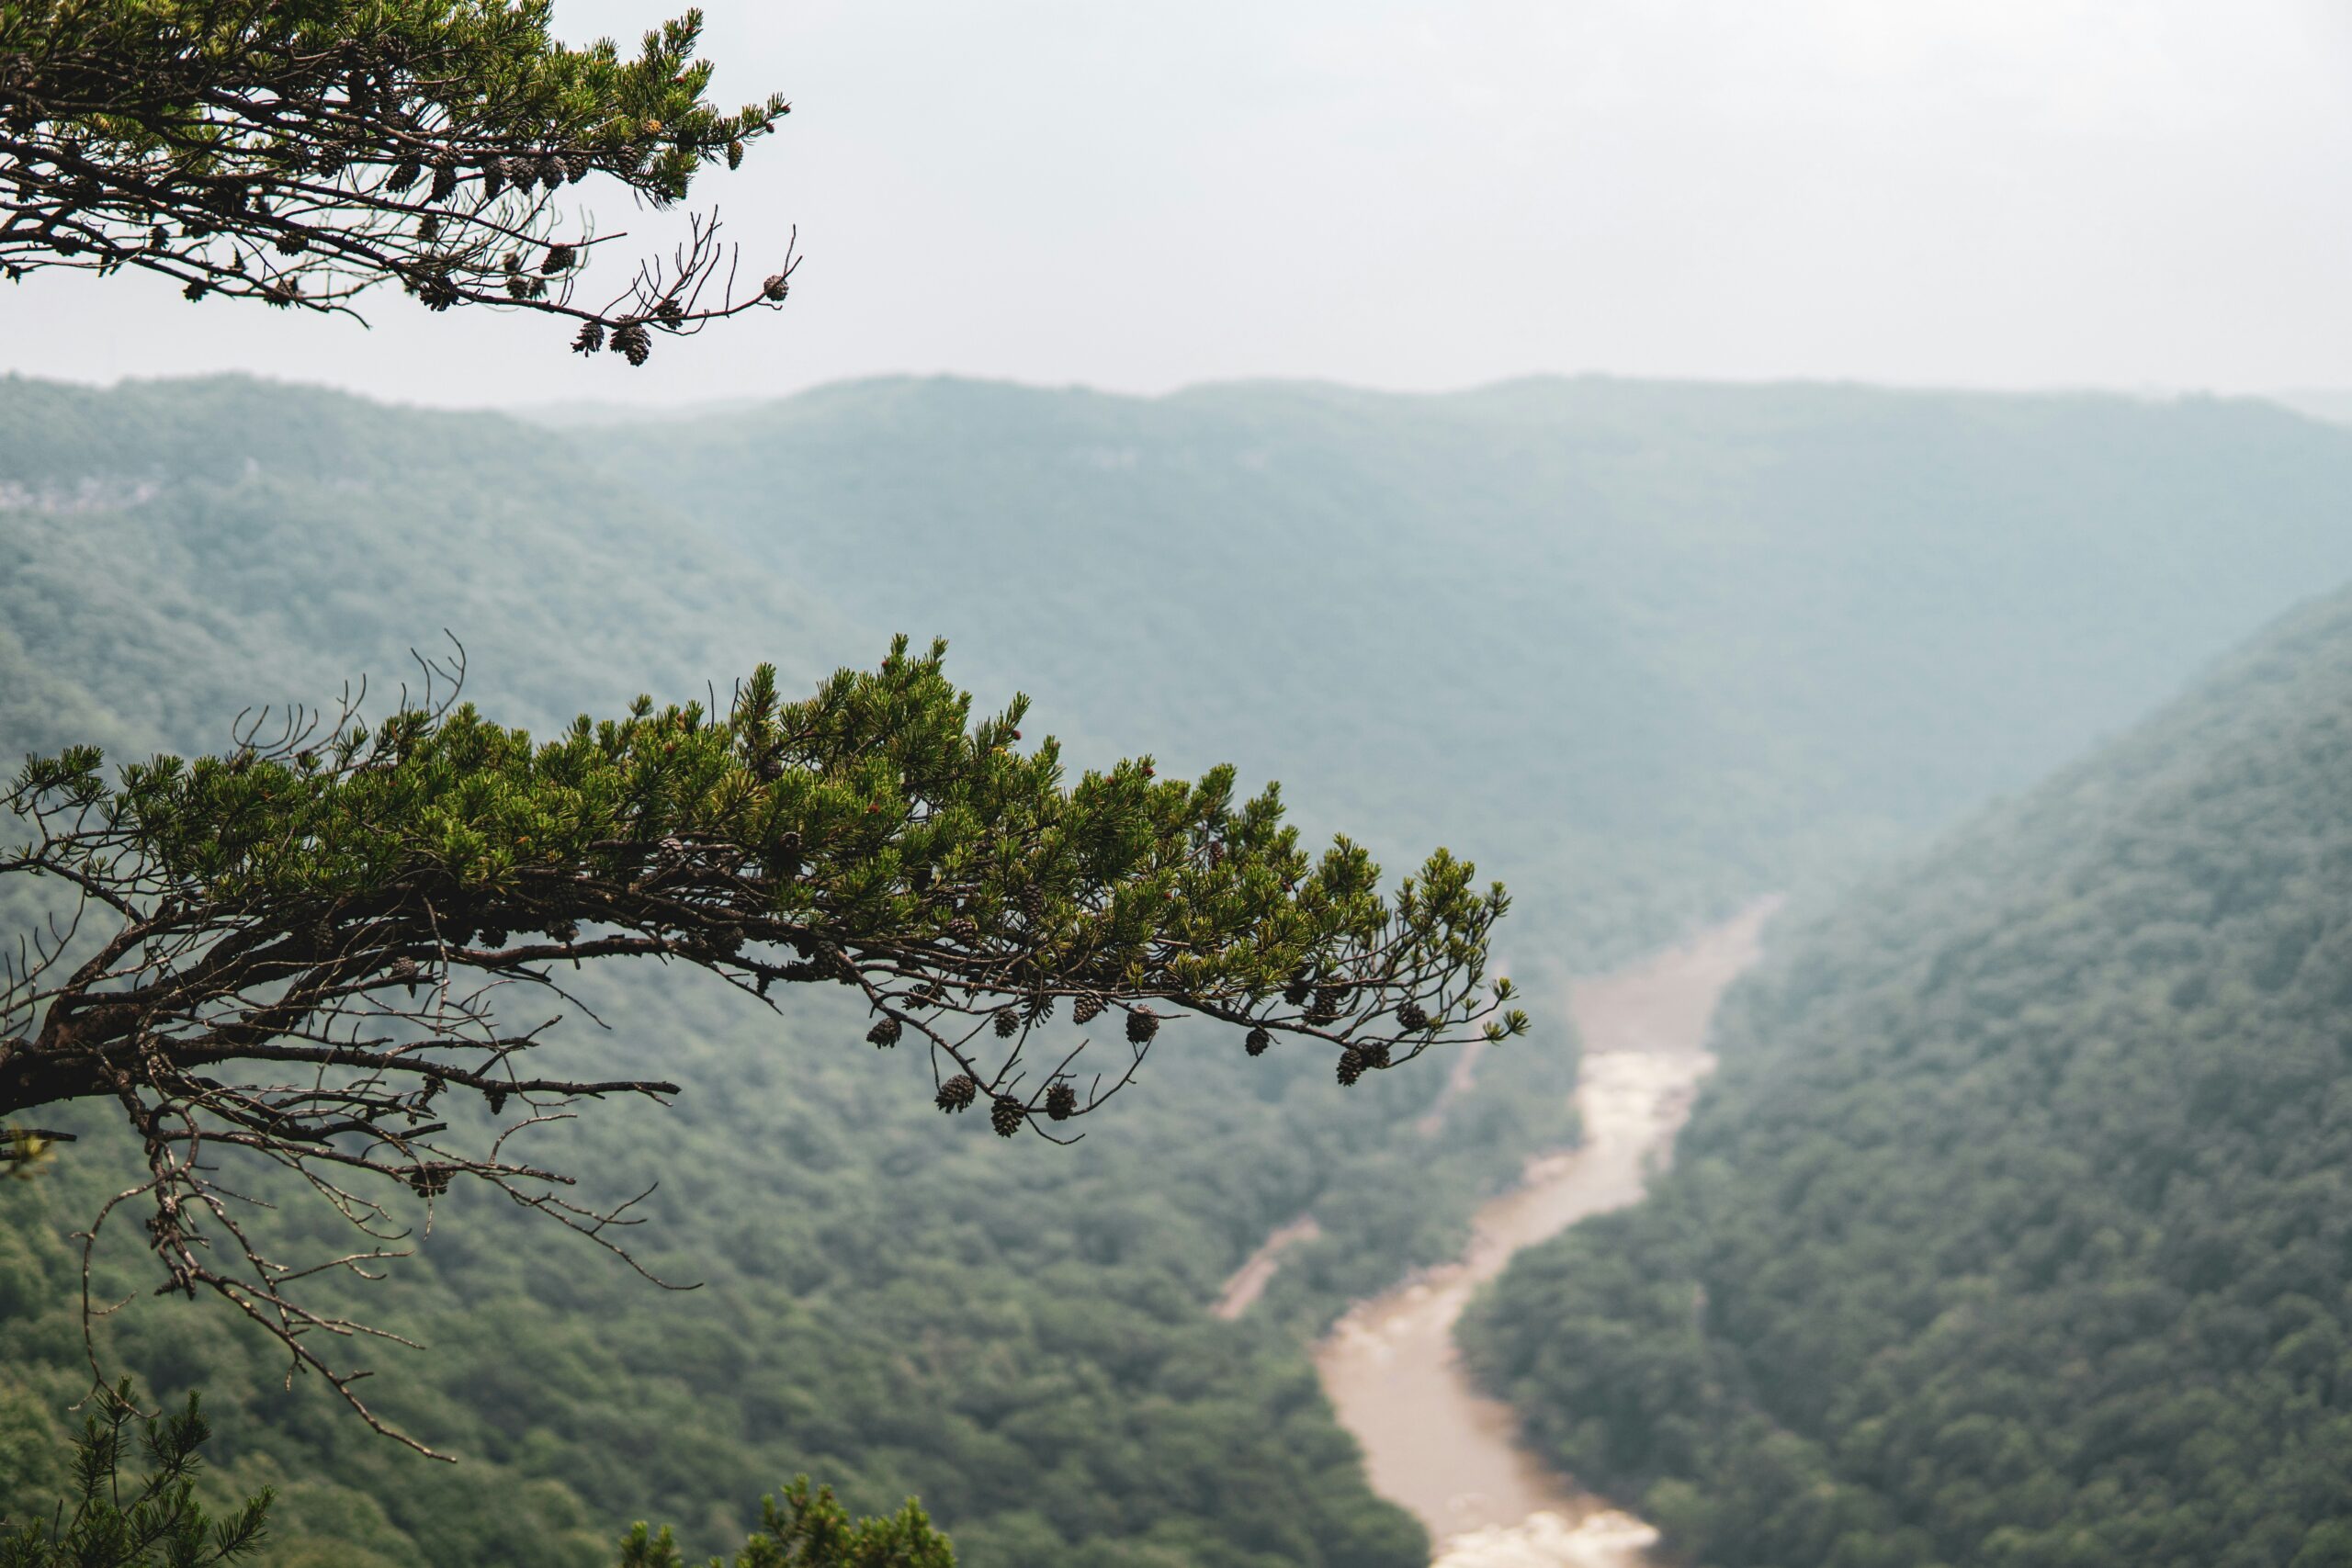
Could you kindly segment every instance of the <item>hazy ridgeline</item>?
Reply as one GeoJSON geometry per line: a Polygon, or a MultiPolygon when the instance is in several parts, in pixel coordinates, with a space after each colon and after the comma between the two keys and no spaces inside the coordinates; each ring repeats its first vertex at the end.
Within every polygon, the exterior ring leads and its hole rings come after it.
{"type": "Polygon", "coordinates": [[[2199,666],[2294,600],[2352,577],[2352,535],[2341,514],[2352,436],[2258,403],[1962,396],[1815,386],[1751,388],[1545,378],[1445,397],[1393,397],[1308,384],[1210,387],[1155,400],[945,380],[861,382],[704,419],[596,428],[592,441],[617,472],[663,495],[730,548],[860,622],[950,635],[967,672],[1032,690],[1047,723],[1115,749],[1155,749],[1180,769],[1224,758],[1283,779],[1301,809],[1402,851],[1435,836],[1508,876],[1521,897],[1521,931],[1504,943],[1528,967],[1617,956],[1676,933],[1691,918],[1940,824],[1994,793],[2018,789],[2167,697],[2199,666]]]}
{"type": "MultiPolygon", "coordinates": [[[[1442,840],[1511,883],[1521,901],[1502,947],[1533,981],[1611,961],[1756,891],[1828,886],[2131,722],[2269,615],[2352,572],[2352,436],[2262,405],[1542,381],[1438,399],[1249,385],[1145,400],[953,382],[862,382],[749,411],[565,431],[231,379],[86,391],[0,381],[0,751],[96,738],[119,752],[220,745],[238,708],[406,674],[402,649],[456,633],[486,709],[540,728],[644,692],[685,698],[774,658],[794,681],[878,658],[892,629],[954,638],[951,670],[990,703],[1022,685],[1082,762],[1148,750],[1179,773],[1221,760],[1282,781],[1309,830],[1346,828],[1396,863],[1442,840]]],[[[571,1239],[465,1200],[448,1204],[430,1248],[370,1298],[434,1351],[380,1356],[379,1403],[469,1461],[454,1471],[412,1460],[300,1392],[214,1311],[141,1303],[114,1333],[120,1357],[164,1391],[201,1384],[221,1413],[228,1482],[291,1481],[279,1563],[589,1564],[629,1517],[671,1517],[712,1546],[761,1489],[805,1468],[871,1508],[920,1490],[970,1564],[1408,1564],[1426,1560],[1412,1521],[1373,1497],[1314,1386],[1301,1331],[1451,1242],[1472,1201],[1568,1129],[1555,1104],[1574,1066],[1554,1007],[1533,1042],[1500,1052],[1433,1141],[1413,1132],[1442,1074],[1385,1074],[1343,1095],[1322,1059],[1243,1060],[1238,1041],[1204,1023],[1171,1032],[1142,1086],[1075,1151],[998,1141],[930,1110],[920,1063],[875,1054],[831,994],[789,998],[782,1024],[708,988],[639,975],[596,984],[612,1032],[572,1031],[581,1053],[660,1066],[690,1087],[673,1112],[615,1107],[562,1133],[615,1186],[660,1174],[650,1260],[707,1290],[663,1295],[571,1239]],[[1311,1208],[1324,1226],[1248,1321],[1216,1325],[1203,1307],[1263,1231],[1311,1208]]],[[[95,1138],[44,1181],[0,1195],[0,1474],[36,1497],[59,1409],[83,1387],[68,1232],[117,1180],[119,1144],[95,1138]]],[[[1498,1311],[1533,1326],[1589,1307],[1521,1286],[1498,1311]]]]}

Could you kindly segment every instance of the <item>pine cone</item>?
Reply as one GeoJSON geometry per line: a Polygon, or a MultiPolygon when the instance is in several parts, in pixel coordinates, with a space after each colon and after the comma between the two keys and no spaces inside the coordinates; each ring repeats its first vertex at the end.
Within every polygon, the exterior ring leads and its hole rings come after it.
{"type": "Polygon", "coordinates": [[[655,316],[664,322],[673,325],[683,320],[684,312],[684,307],[676,299],[665,297],[657,303],[654,311],[655,316]]]}
{"type": "Polygon", "coordinates": [[[1300,1006],[1306,1002],[1310,994],[1310,984],[1304,978],[1296,978],[1286,985],[1283,993],[1286,1002],[1293,1007],[1300,1006]]]}
{"type": "Polygon", "coordinates": [[[901,1039],[902,1028],[900,1021],[894,1017],[886,1017],[875,1024],[865,1038],[878,1048],[888,1048],[895,1046],[901,1039]]]}
{"type": "Polygon", "coordinates": [[[416,184],[423,172],[421,162],[412,157],[403,160],[393,168],[386,181],[386,187],[394,192],[405,192],[416,184]]]}
{"type": "Polygon", "coordinates": [[[628,321],[614,331],[610,342],[612,351],[623,354],[633,367],[642,366],[650,356],[651,343],[649,330],[640,321],[628,321]]]}
{"type": "Polygon", "coordinates": [[[1102,1011],[1104,1005],[1100,998],[1089,994],[1077,998],[1073,1006],[1072,1018],[1076,1023],[1082,1025],[1090,1021],[1102,1011]]]}
{"type": "Polygon", "coordinates": [[[1316,988],[1313,999],[1305,1015],[1307,1021],[1314,1024],[1329,1024],[1338,1019],[1344,992],[1338,987],[1327,986],[1316,988]]]}
{"type": "Polygon", "coordinates": [[[559,243],[551,245],[539,265],[539,271],[544,275],[551,275],[568,269],[573,265],[576,260],[576,249],[569,244],[559,243]]]}
{"type": "Polygon", "coordinates": [[[495,1116],[503,1113],[503,1109],[508,1096],[508,1091],[503,1088],[493,1088],[485,1091],[485,1099],[492,1115],[495,1116]]]}
{"type": "Polygon", "coordinates": [[[1245,1050],[1251,1058],[1262,1055],[1271,1045],[1271,1033],[1261,1026],[1250,1030],[1245,1039],[1245,1050]]]}
{"type": "Polygon", "coordinates": [[[500,195],[504,186],[506,173],[502,160],[492,158],[485,161],[482,166],[482,174],[485,198],[494,198],[500,195]]]}
{"type": "Polygon", "coordinates": [[[1408,1032],[1419,1032],[1429,1028],[1430,1021],[1428,1012],[1416,1001],[1409,999],[1396,1007],[1396,1017],[1399,1027],[1408,1032]]]}
{"type": "Polygon", "coordinates": [[[1156,1035],[1159,1021],[1157,1016],[1146,1010],[1138,1010],[1128,1012],[1125,1024],[1126,1038],[1132,1043],[1139,1045],[1148,1043],[1156,1035]]]}
{"type": "Polygon", "coordinates": [[[999,1038],[1011,1038],[1022,1027],[1019,1013],[1010,1005],[996,1010],[993,1021],[994,1032],[999,1038]]]}
{"type": "Polygon", "coordinates": [[[588,154],[575,152],[565,155],[562,160],[563,168],[569,181],[575,184],[582,181],[593,169],[593,162],[588,154]]]}
{"type": "Polygon", "coordinates": [[[762,291],[764,298],[771,302],[783,302],[788,295],[789,281],[785,274],[771,275],[763,283],[762,291]]]}
{"type": "Polygon", "coordinates": [[[1008,1095],[998,1095],[993,1100],[990,1111],[990,1125],[999,1136],[1009,1138],[1016,1134],[1026,1122],[1027,1109],[1020,1100],[1008,1095]]]}
{"type": "Polygon", "coordinates": [[[454,193],[458,181],[457,164],[450,160],[435,164],[429,198],[436,202],[446,200],[454,193]]]}
{"type": "Polygon", "coordinates": [[[1077,1099],[1072,1086],[1066,1082],[1057,1082],[1049,1088],[1045,1098],[1045,1108],[1049,1117],[1057,1122],[1068,1119],[1077,1111],[1077,1099]]]}
{"type": "Polygon", "coordinates": [[[451,1174],[450,1168],[439,1165],[418,1165],[408,1175],[409,1183],[418,1195],[430,1198],[446,1193],[450,1184],[451,1174]]]}
{"type": "Polygon", "coordinates": [[[601,323],[590,320],[582,324],[571,346],[574,352],[583,355],[591,355],[601,350],[605,345],[605,331],[601,323]]]}
{"type": "Polygon", "coordinates": [[[1385,1069],[1391,1064],[1390,1046],[1388,1043],[1376,1041],[1359,1044],[1356,1048],[1366,1070],[1385,1069]]]}
{"type": "Polygon", "coordinates": [[[745,152],[744,144],[739,140],[732,140],[726,146],[726,159],[729,169],[732,171],[740,168],[745,152]]]}
{"type": "Polygon", "coordinates": [[[566,171],[561,160],[555,154],[550,152],[542,155],[538,162],[537,171],[538,181],[548,191],[553,191],[565,182],[566,171]]]}
{"type": "Polygon", "coordinates": [[[1356,1046],[1350,1046],[1341,1052],[1337,1067],[1338,1082],[1343,1087],[1351,1087],[1361,1077],[1365,1068],[1363,1054],[1356,1046]]]}
{"type": "Polygon", "coordinates": [[[949,1113],[959,1112],[970,1107],[977,1098],[977,1086],[970,1075],[959,1074],[944,1081],[935,1095],[935,1102],[942,1111],[949,1113]]]}
{"type": "Polygon", "coordinates": [[[298,254],[308,249],[308,240],[300,231],[289,230],[281,232],[275,237],[274,243],[277,250],[285,254],[298,254]]]}

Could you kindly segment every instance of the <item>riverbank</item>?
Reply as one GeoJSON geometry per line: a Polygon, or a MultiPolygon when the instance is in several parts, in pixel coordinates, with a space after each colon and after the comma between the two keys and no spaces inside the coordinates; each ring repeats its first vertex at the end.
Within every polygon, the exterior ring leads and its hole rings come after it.
{"type": "Polygon", "coordinates": [[[1476,1288],[1498,1275],[1516,1251],[1555,1235],[1578,1220],[1636,1201],[1650,1170],[1665,1160],[1700,1082],[1714,1063],[1705,1049],[1710,1023],[1723,991],[1760,955],[1761,931],[1781,901],[1770,897],[1681,945],[1572,987],[1571,1009],[1583,1048],[1577,1099],[1586,1138],[1577,1148],[1532,1159],[1521,1185],[1481,1207],[1464,1254],[1351,1309],[1316,1348],[1317,1370],[1341,1421],[1362,1443],[1373,1487],[1421,1517],[1438,1546],[1438,1568],[1633,1568],[1645,1563],[1657,1532],[1553,1472],[1520,1445],[1513,1413],[1474,1388],[1454,1350],[1452,1329],[1476,1288]]]}

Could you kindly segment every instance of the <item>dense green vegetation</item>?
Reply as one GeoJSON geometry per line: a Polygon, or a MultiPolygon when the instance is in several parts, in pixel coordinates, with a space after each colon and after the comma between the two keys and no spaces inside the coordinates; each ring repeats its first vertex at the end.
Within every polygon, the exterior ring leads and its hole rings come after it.
{"type": "MultiPolygon", "coordinates": [[[[587,988],[614,1033],[566,1046],[588,1072],[658,1059],[686,1089],[673,1111],[588,1116],[546,1141],[615,1196],[662,1181],[631,1245],[655,1273],[704,1289],[665,1294],[571,1235],[453,1188],[424,1251],[356,1301],[371,1320],[431,1346],[423,1355],[379,1354],[370,1401],[405,1429],[467,1460],[452,1468],[414,1459],[281,1379],[285,1358],[185,1302],[140,1303],[108,1328],[107,1352],[165,1398],[201,1385],[218,1420],[224,1484],[279,1486],[281,1560],[416,1565],[595,1563],[628,1517],[674,1519],[696,1551],[741,1536],[741,1503],[799,1470],[831,1478],[856,1506],[878,1510],[920,1494],[971,1563],[1414,1564],[1420,1531],[1369,1495],[1297,1349],[1296,1325],[1391,1277],[1406,1254],[1433,1255],[1475,1191],[1501,1179],[1543,1112],[1498,1090],[1463,1107],[1438,1147],[1409,1133],[1431,1074],[1374,1075],[1342,1100],[1321,1057],[1247,1058],[1229,1038],[1210,1056],[1171,1027],[1170,1066],[1076,1148],[998,1140],[941,1120],[921,1061],[863,1044],[865,1015],[818,997],[790,1030],[715,985],[587,988]],[[1216,1324],[1201,1308],[1263,1230],[1311,1205],[1342,1238],[1328,1258],[1288,1277],[1263,1321],[1216,1324]]],[[[9,1474],[40,1494],[43,1431],[85,1385],[71,1230],[84,1224],[133,1150],[92,1115],[68,1158],[4,1196],[0,1450],[27,1456],[9,1474]]],[[[149,1283],[135,1235],[123,1240],[99,1286],[118,1295],[149,1283]]]]}
{"type": "Polygon", "coordinates": [[[589,305],[610,286],[580,288],[601,236],[567,188],[591,177],[658,209],[683,200],[704,167],[736,167],[790,108],[779,94],[729,114],[703,97],[714,67],[695,57],[703,18],[697,9],[648,28],[633,58],[608,38],[573,48],[551,36],[552,0],[117,0],[104,6],[13,3],[0,8],[0,121],[7,125],[8,156],[0,165],[0,277],[11,282],[47,268],[160,274],[193,303],[214,296],[346,314],[368,289],[393,284],[435,312],[469,304],[542,311],[560,319],[582,355],[611,349],[642,365],[655,333],[689,333],[712,320],[785,302],[792,263],[738,283],[738,257],[716,243],[714,213],[667,257],[646,255],[610,303],[589,305]]]}
{"type": "MultiPolygon", "coordinates": [[[[1442,841],[1512,883],[1516,975],[1604,963],[1752,892],[1826,875],[2043,768],[2158,696],[2311,582],[2352,575],[2335,502],[2352,482],[2352,436],[2258,407],[1536,382],[1451,399],[1388,399],[1310,388],[1221,388],[1151,401],[935,382],[838,388],[752,412],[572,437],[495,416],[427,413],[238,380],[84,390],[0,379],[0,753],[97,739],[118,755],[218,748],[247,703],[329,696],[355,671],[397,682],[407,646],[459,634],[484,707],[542,733],[649,690],[670,700],[770,659],[793,690],[838,663],[872,663],[894,629],[952,635],[951,669],[989,705],[1023,684],[1078,765],[1150,750],[1172,773],[1235,761],[1246,787],[1279,776],[1311,840],[1344,822],[1387,861],[1442,841]]],[[[715,987],[587,979],[609,1033],[570,1025],[582,1066],[660,1070],[686,1088],[671,1112],[594,1114],[548,1134],[615,1194],[662,1179],[636,1243],[656,1271],[705,1288],[662,1293],[585,1246],[453,1191],[423,1253],[367,1297],[368,1315],[432,1347],[383,1359],[372,1399],[465,1464],[433,1466],[366,1434],[213,1313],[142,1298],[108,1325],[104,1348],[161,1398],[205,1389],[225,1489],[279,1488],[272,1565],[604,1567],[627,1520],[674,1520],[696,1554],[742,1540],[747,1500],[805,1471],[871,1511],[919,1494],[976,1568],[1419,1564],[1421,1532],[1369,1494],[1299,1346],[1339,1304],[1450,1247],[1473,1201],[1571,1130],[1559,1104],[1574,1064],[1539,987],[1536,1040],[1498,1053],[1433,1137],[1417,1132],[1441,1075],[1378,1074],[1343,1098],[1321,1057],[1246,1058],[1226,1031],[1171,1032],[1148,1081],[1070,1151],[968,1135],[931,1111],[920,1065],[861,1043],[869,1021],[817,996],[783,1025],[715,987]],[[1264,1232],[1307,1210],[1323,1226],[1240,1324],[1202,1309],[1264,1232]]],[[[96,1124],[41,1179],[0,1190],[0,1484],[51,1497],[65,1406],[85,1391],[73,1232],[134,1153],[96,1124]]],[[[148,1283],[130,1241],[98,1264],[101,1292],[148,1283]]]]}
{"type": "MultiPolygon", "coordinates": [[[[73,1445],[70,1494],[49,1510],[13,1519],[0,1515],[0,1568],[210,1568],[254,1556],[266,1540],[274,1490],[264,1487],[216,1518],[198,1495],[210,1428],[193,1393],[180,1410],[142,1415],[127,1383],[99,1390],[73,1445]]],[[[910,1500],[896,1515],[853,1519],[828,1487],[813,1487],[804,1475],[785,1487],[782,1499],[763,1497],[760,1524],[732,1559],[732,1568],[954,1568],[952,1544],[933,1528],[919,1503],[910,1500]]],[[[619,1543],[619,1568],[685,1568],[673,1530],[637,1522],[619,1543]]],[[[713,1557],[708,1568],[729,1568],[728,1561],[713,1557]]]]}
{"type": "Polygon", "coordinates": [[[1992,794],[2020,789],[2176,692],[2196,669],[2312,589],[2352,578],[2348,434],[2255,402],[1905,393],[1840,386],[1713,387],[1536,378],[1448,396],[1395,396],[1306,384],[1208,387],[1155,400],[941,380],[862,382],[693,420],[598,426],[592,442],[617,478],[658,490],[735,549],[856,619],[947,635],[975,678],[1013,679],[1110,750],[1153,750],[1178,771],[1262,759],[1299,802],[1391,834],[1373,843],[1391,862],[1440,840],[1510,883],[1519,965],[1626,955],[1766,889],[1789,887],[1944,824],[1992,794]]]}
{"type": "MultiPolygon", "coordinates": [[[[279,1487],[272,1564],[598,1564],[628,1518],[673,1519],[692,1552],[742,1540],[746,1502],[798,1471],[829,1478],[861,1509],[922,1495],[970,1563],[1414,1564],[1419,1529],[1370,1495],[1301,1355],[1299,1328],[1448,1245],[1476,1195],[1508,1179],[1521,1151],[1560,1136],[1571,1060],[1555,1040],[1451,1112],[1437,1141],[1414,1134],[1442,1071],[1376,1074],[1342,1097],[1321,1054],[1247,1058],[1231,1031],[1170,1027],[1148,1080],[1074,1150],[1010,1145],[938,1116],[923,1064],[863,1043],[871,1019],[817,994],[785,1024],[715,986],[611,984],[588,975],[583,991],[611,1032],[577,1023],[566,1046],[589,1073],[659,1069],[686,1088],[673,1111],[593,1115],[557,1132],[566,1164],[601,1175],[608,1197],[662,1181],[633,1245],[654,1271],[704,1289],[664,1294],[575,1239],[453,1191],[424,1252],[365,1298],[366,1315],[434,1347],[390,1359],[369,1395],[396,1422],[467,1460],[451,1469],[406,1456],[282,1379],[283,1362],[215,1314],[142,1299],[108,1326],[106,1352],[161,1398],[206,1390],[224,1488],[279,1487]],[[1244,1325],[1217,1325],[1202,1309],[1262,1233],[1312,1206],[1329,1234],[1244,1325]]],[[[413,414],[245,384],[94,395],[9,384],[20,416],[1,421],[21,500],[5,517],[12,671],[43,672],[51,706],[9,730],[12,750],[93,735],[134,756],[141,745],[215,746],[243,703],[329,692],[347,670],[400,671],[403,620],[463,628],[482,701],[551,729],[571,693],[622,705],[639,682],[684,695],[764,651],[808,673],[823,652],[879,653],[655,504],[598,482],[569,446],[509,422],[413,414]]],[[[85,1390],[72,1231],[85,1224],[136,1152],[95,1117],[51,1117],[87,1134],[36,1181],[8,1184],[0,1213],[0,1470],[17,1506],[60,1491],[51,1461],[66,1405],[85,1390]]],[[[144,1291],[135,1238],[101,1264],[101,1290],[144,1291]]]]}
{"type": "Polygon", "coordinates": [[[140,1418],[130,1388],[99,1388],[92,1397],[100,1407],[86,1417],[74,1445],[71,1495],[45,1512],[36,1507],[21,1517],[0,1517],[0,1568],[211,1568],[252,1555],[264,1540],[271,1495],[266,1489],[244,1500],[224,1517],[212,1517],[196,1494],[209,1429],[194,1394],[181,1410],[140,1418]]]}
{"type": "Polygon", "coordinates": [[[2352,593],[2297,611],[2158,716],[2020,801],[1981,817],[1928,858],[1783,939],[1770,974],[1735,997],[1717,1083],[1695,1109],[1673,1174],[1647,1202],[1522,1256],[1464,1326],[1476,1367],[1519,1404],[1542,1447],[1581,1476],[1643,1502],[1692,1562],[1729,1568],[1894,1568],[1897,1565],[2298,1568],[2352,1562],[2352,593]]]}

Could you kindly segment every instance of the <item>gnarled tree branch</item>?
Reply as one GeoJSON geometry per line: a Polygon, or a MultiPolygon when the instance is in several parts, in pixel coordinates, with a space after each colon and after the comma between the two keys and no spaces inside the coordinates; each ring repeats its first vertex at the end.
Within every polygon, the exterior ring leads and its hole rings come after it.
{"type": "Polygon", "coordinates": [[[1279,1042],[1329,1052],[1343,1086],[1449,1041],[1522,1032],[1507,981],[1487,983],[1487,939],[1508,899],[1442,850],[1387,897],[1370,857],[1345,840],[1310,858],[1272,790],[1237,803],[1229,767],[1191,783],[1158,778],[1148,758],[1067,782],[1054,741],[1019,750],[1025,701],[981,721],[942,671],[944,644],[915,657],[901,637],[876,672],[839,671],[806,700],[781,703],[771,667],[741,682],[724,717],[693,704],[574,725],[548,742],[489,722],[455,696],[462,660],[372,728],[347,701],[333,718],[298,716],[265,739],[251,717],[228,755],[133,763],[109,782],[93,748],[28,761],[8,799],[34,833],[0,873],[62,877],[100,918],[35,932],[0,978],[0,1118],[74,1099],[110,1100],[142,1141],[148,1179],[115,1201],[144,1200],[167,1291],[211,1290],[261,1324],[366,1413],[316,1343],[372,1330],[308,1306],[292,1286],[312,1272],[267,1257],[243,1231],[205,1148],[239,1148],[285,1169],[363,1233],[363,1248],[322,1266],[366,1272],[405,1242],[383,1183],[434,1200],[460,1177],[483,1181],[628,1257],[611,1233],[629,1219],[567,1199],[573,1179],[505,1154],[511,1136],[605,1096],[671,1097],[674,1083],[565,1077],[531,1068],[551,1019],[518,1030],[499,1021],[505,992],[561,995],[564,966],[628,957],[691,965],[776,1006],[778,986],[829,982],[854,988],[870,1010],[872,1045],[923,1044],[943,1111],[985,1106],[994,1132],[1055,1137],[1130,1084],[1169,1019],[1189,1011],[1237,1028],[1253,1057],[1279,1042]],[[454,1134],[438,1098],[471,1095],[511,1123],[481,1148],[454,1134]],[[1100,1031],[1115,1031],[1106,1068],[1084,1067],[1100,1031]]]}
{"type": "Polygon", "coordinates": [[[547,1],[353,0],[28,0],[0,7],[0,277],[47,268],[151,271],[178,282],[191,300],[215,295],[347,315],[364,290],[392,283],[436,311],[465,304],[520,309],[571,319],[578,351],[608,349],[641,365],[656,333],[690,334],[714,321],[783,303],[797,263],[790,252],[745,275],[714,212],[691,218],[686,237],[666,256],[640,255],[628,274],[599,294],[585,284],[593,258],[624,236],[598,233],[587,210],[567,210],[562,195],[595,175],[621,184],[637,202],[664,209],[684,198],[695,172],[717,161],[734,167],[790,108],[780,96],[727,114],[702,99],[712,68],[693,59],[699,11],[647,34],[639,58],[626,61],[609,39],[575,51],[550,39],[547,1]]]}

